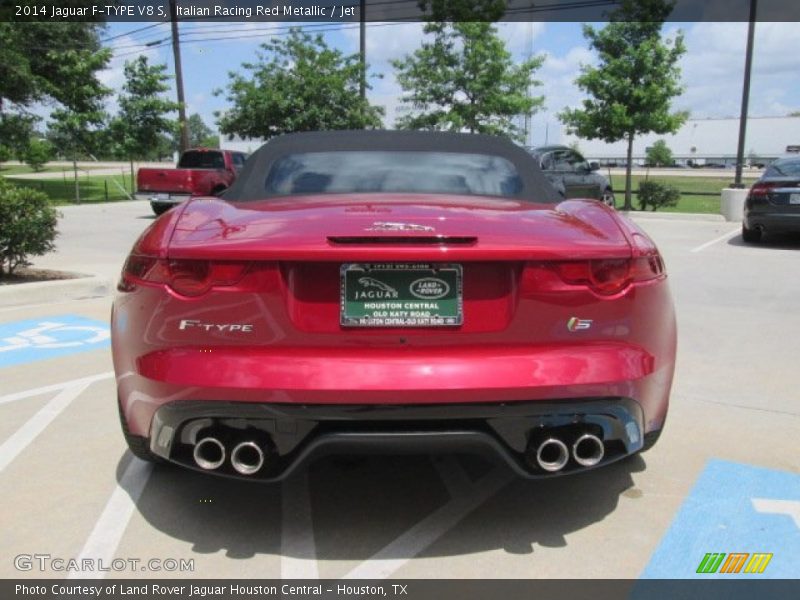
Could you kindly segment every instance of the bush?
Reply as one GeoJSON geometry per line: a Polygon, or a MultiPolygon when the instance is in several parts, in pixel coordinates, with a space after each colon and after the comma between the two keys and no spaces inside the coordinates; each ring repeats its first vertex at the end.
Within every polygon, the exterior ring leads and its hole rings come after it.
{"type": "Polygon", "coordinates": [[[0,277],[4,274],[12,274],[17,267],[29,265],[28,257],[42,255],[54,249],[54,240],[57,234],[56,228],[58,213],[51,205],[46,195],[34,189],[12,186],[0,178],[0,277]]]}
{"type": "Polygon", "coordinates": [[[640,210],[646,210],[649,206],[654,212],[659,208],[676,206],[680,198],[680,191],[675,187],[671,185],[652,181],[640,181],[638,191],[638,199],[640,210]]]}
{"type": "Polygon", "coordinates": [[[25,151],[23,158],[25,163],[37,172],[42,170],[45,164],[51,160],[53,155],[53,148],[49,141],[37,139],[32,139],[25,151]]]}
{"type": "Polygon", "coordinates": [[[0,163],[5,162],[11,160],[12,154],[11,149],[4,145],[0,143],[0,163]]]}

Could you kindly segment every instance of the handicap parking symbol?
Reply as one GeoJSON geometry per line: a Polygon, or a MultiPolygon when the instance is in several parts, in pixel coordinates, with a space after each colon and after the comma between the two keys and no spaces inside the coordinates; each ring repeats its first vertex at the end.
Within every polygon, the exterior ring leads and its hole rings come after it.
{"type": "Polygon", "coordinates": [[[757,578],[800,579],[800,474],[714,459],[705,467],[642,574],[643,578],[753,579],[757,578]]]}
{"type": "Polygon", "coordinates": [[[26,320],[0,324],[0,368],[102,348],[109,345],[110,331],[107,323],[88,319],[74,315],[63,315],[41,319],[26,320]]]}

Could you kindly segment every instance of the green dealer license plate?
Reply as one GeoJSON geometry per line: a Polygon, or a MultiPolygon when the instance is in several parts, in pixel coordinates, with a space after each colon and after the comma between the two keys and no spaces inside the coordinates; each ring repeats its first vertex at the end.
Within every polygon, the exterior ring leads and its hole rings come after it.
{"type": "Polygon", "coordinates": [[[344,264],[341,268],[341,325],[361,327],[412,327],[457,326],[463,324],[462,282],[462,265],[446,264],[344,264]]]}

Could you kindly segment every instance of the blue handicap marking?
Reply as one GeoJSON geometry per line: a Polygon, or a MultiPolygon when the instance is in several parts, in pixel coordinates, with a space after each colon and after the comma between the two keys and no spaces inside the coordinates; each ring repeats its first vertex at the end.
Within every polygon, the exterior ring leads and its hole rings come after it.
{"type": "Polygon", "coordinates": [[[642,574],[642,578],[726,578],[779,578],[794,579],[800,577],[800,474],[715,459],[708,462],[642,574]],[[715,573],[696,573],[698,567],[707,553],[773,553],[763,573],[715,573]]]}
{"type": "Polygon", "coordinates": [[[107,323],[74,315],[55,316],[0,324],[0,368],[103,348],[109,345],[110,331],[107,323]]]}

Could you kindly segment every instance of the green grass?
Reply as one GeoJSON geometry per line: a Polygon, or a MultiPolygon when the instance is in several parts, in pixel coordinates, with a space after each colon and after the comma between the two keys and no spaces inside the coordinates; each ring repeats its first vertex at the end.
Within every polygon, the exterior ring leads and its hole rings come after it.
{"type": "MultiPolygon", "coordinates": [[[[660,208],[658,212],[710,213],[720,214],[721,193],[722,189],[730,186],[733,181],[733,172],[730,177],[695,177],[678,175],[649,177],[648,180],[672,185],[681,191],[681,197],[676,207],[660,208]]],[[[611,175],[612,186],[615,191],[618,209],[622,204],[624,199],[624,188],[625,180],[624,175],[611,175]]],[[[645,180],[645,176],[632,175],[632,190],[637,190],[639,181],[645,180]]],[[[757,178],[746,178],[742,182],[749,187],[757,178]]],[[[635,193],[632,199],[634,207],[638,209],[639,205],[635,193]]]]}
{"type": "MultiPolygon", "coordinates": [[[[128,196],[120,190],[120,185],[130,193],[130,181],[128,177],[114,176],[84,176],[78,178],[80,190],[81,203],[93,203],[128,200],[128,196]]],[[[17,186],[34,188],[47,194],[55,205],[74,204],[75,188],[74,179],[68,175],[66,178],[44,179],[24,179],[8,178],[9,182],[17,186]]]]}
{"type": "MultiPolygon", "coordinates": [[[[0,176],[11,176],[23,174],[37,173],[27,165],[18,165],[0,164],[0,176]]],[[[72,167],[64,166],[58,166],[46,165],[38,172],[40,173],[63,172],[72,173],[72,167]]],[[[79,168],[79,173],[82,171],[104,168],[105,167],[93,166],[83,166],[79,168]]]]}

